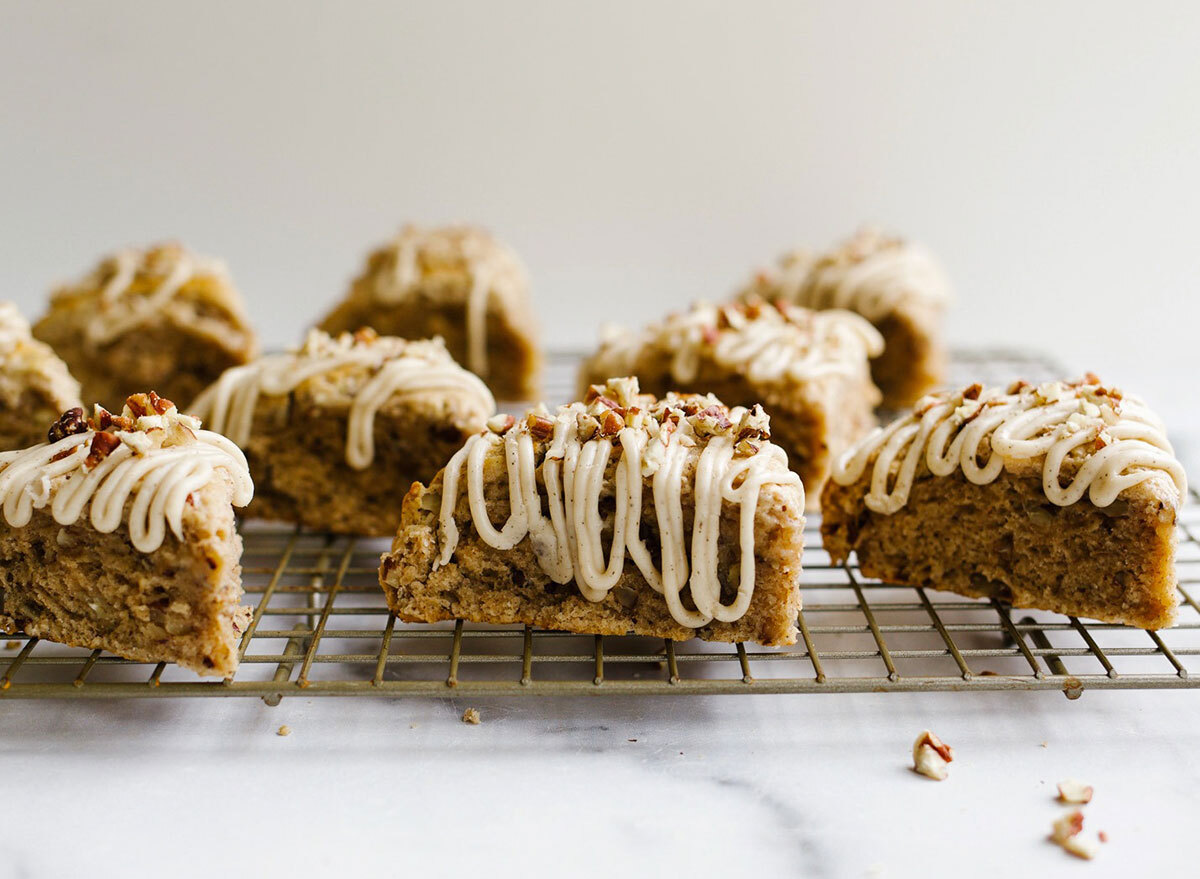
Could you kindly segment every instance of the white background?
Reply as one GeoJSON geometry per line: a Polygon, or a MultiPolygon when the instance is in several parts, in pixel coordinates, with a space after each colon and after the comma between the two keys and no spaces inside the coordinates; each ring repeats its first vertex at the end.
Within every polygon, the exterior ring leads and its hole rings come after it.
{"type": "MultiPolygon", "coordinates": [[[[949,326],[954,343],[1035,346],[1150,398],[1185,443],[1200,430],[1194,385],[1200,310],[1196,209],[1200,202],[1200,13],[1196,4],[1038,3],[477,3],[0,3],[0,293],[35,318],[51,283],[80,273],[113,247],[174,237],[227,260],[268,346],[288,344],[342,291],[368,248],[407,221],[481,221],[511,243],[528,263],[547,342],[557,348],[590,344],[602,319],[637,324],[693,299],[722,297],[753,268],[793,244],[825,245],[874,220],[926,243],[942,257],[959,293],[949,326]]],[[[0,760],[10,784],[0,875],[175,873],[341,867],[438,868],[609,867],[623,860],[654,869],[752,866],[817,875],[1062,875],[1169,866],[1190,845],[1197,816],[1197,699],[1193,694],[1024,695],[487,703],[481,728],[458,724],[463,704],[311,702],[57,704],[0,705],[0,760]],[[1042,840],[1055,810],[1047,790],[1068,774],[1098,783],[1097,815],[1114,839],[1100,864],[1073,863],[1042,840]],[[903,771],[912,736],[929,724],[961,749],[951,783],[934,786],[903,771]],[[283,721],[297,728],[287,740],[271,733],[283,721]]]]}

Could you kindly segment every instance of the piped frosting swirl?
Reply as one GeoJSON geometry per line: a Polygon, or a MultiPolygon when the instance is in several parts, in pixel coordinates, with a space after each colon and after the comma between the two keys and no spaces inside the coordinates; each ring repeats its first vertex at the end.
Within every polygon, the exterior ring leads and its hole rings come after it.
{"type": "Polygon", "coordinates": [[[950,300],[950,287],[937,261],[922,247],[885,234],[873,227],[866,227],[849,240],[815,258],[808,250],[800,249],[784,254],[774,269],[760,272],[742,293],[743,297],[763,296],[782,299],[813,309],[847,309],[860,314],[873,322],[880,322],[904,303],[916,302],[941,310],[950,300]]]}
{"type": "Polygon", "coordinates": [[[306,382],[339,374],[343,379],[337,386],[351,397],[344,458],[350,467],[363,471],[374,461],[374,423],[377,412],[393,398],[421,394],[454,394],[466,396],[480,415],[479,424],[495,411],[495,401],[485,384],[475,375],[459,366],[448,354],[440,339],[412,341],[380,336],[366,328],[354,334],[344,333],[335,338],[319,330],[311,330],[303,346],[293,352],[265,356],[247,365],[230,368],[189,407],[213,429],[224,434],[239,446],[245,446],[251,438],[255,408],[260,396],[279,396],[288,394],[306,382]]]}
{"type": "Polygon", "coordinates": [[[859,315],[840,310],[817,312],[780,301],[772,304],[758,298],[745,302],[716,306],[700,303],[638,333],[619,330],[608,330],[600,348],[587,365],[588,374],[621,375],[637,371],[639,360],[656,352],[670,352],[670,375],[681,384],[695,380],[706,360],[733,372],[744,374],[750,381],[771,383],[804,380],[831,373],[866,373],[868,358],[880,354],[884,344],[878,331],[859,315]]]}
{"type": "Polygon", "coordinates": [[[201,428],[199,420],[178,412],[174,404],[152,393],[130,396],[121,415],[115,417],[98,405],[89,419],[80,408],[69,410],[50,428],[49,441],[24,450],[0,453],[0,504],[5,519],[11,527],[23,527],[32,519],[33,511],[48,507],[56,523],[69,526],[80,520],[87,508],[92,526],[101,533],[114,532],[127,518],[130,541],[141,552],[149,553],[161,547],[168,528],[178,538],[183,539],[183,513],[189,497],[222,473],[232,482],[232,503],[244,507],[252,498],[253,486],[244,455],[222,435],[201,428]]]}
{"type": "Polygon", "coordinates": [[[623,378],[593,387],[585,401],[563,406],[553,413],[539,407],[522,420],[497,415],[486,432],[473,436],[444,468],[439,517],[440,555],[436,566],[450,563],[460,537],[454,514],[464,477],[473,526],[485,544],[509,551],[528,538],[541,568],[556,584],[574,581],[584,598],[600,602],[616,584],[629,558],[656,592],[663,595],[674,621],[689,628],[739,619],[748,609],[755,586],[754,522],[760,491],[769,483],[793,488],[798,528],[802,525],[803,485],[787,466],[786,454],[769,440],[769,420],[760,407],[727,409],[711,396],[669,395],[661,401],[638,393],[637,379],[623,378]],[[718,568],[718,545],[722,508],[727,503],[738,507],[740,559],[734,599],[723,603],[718,568]],[[492,523],[485,498],[485,461],[502,457],[508,480],[509,518],[498,528],[492,523]],[[642,533],[643,492],[648,483],[656,515],[660,568],[642,533]],[[600,497],[611,490],[615,504],[607,559],[601,539],[607,527],[600,511],[600,497]],[[686,480],[695,506],[689,553],[683,511],[686,480]],[[693,608],[686,605],[682,593],[689,586],[693,608]],[[544,511],[538,481],[543,485],[547,503],[544,511]]]}
{"type": "Polygon", "coordinates": [[[1180,502],[1186,494],[1186,476],[1167,439],[1162,421],[1139,400],[1103,384],[1091,373],[1078,383],[1055,382],[1032,386],[1020,381],[1006,388],[985,388],[976,384],[960,391],[931,394],[919,401],[910,413],[869,435],[838,459],[831,479],[842,486],[855,483],[871,465],[871,483],[864,502],[871,511],[891,515],[906,505],[915,480],[923,468],[937,478],[959,471],[974,484],[990,484],[1005,470],[1040,468],[1044,494],[1051,503],[1066,507],[1087,495],[1091,503],[1105,508],[1124,491],[1147,480],[1162,480],[1176,491],[1180,502]]]}

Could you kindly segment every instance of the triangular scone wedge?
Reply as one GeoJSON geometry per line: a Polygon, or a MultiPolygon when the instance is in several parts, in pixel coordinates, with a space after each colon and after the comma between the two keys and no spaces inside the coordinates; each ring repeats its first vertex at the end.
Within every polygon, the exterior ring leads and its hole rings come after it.
{"type": "Polygon", "coordinates": [[[978,384],[957,392],[943,392],[921,399],[910,413],[867,438],[840,461],[822,497],[824,545],[835,563],[856,552],[863,573],[886,581],[999,599],[1018,607],[1036,608],[1152,629],[1172,625],[1178,600],[1174,563],[1177,515],[1186,491],[1185,473],[1174,455],[1160,420],[1145,405],[1088,375],[1082,382],[985,388],[978,384]]]}
{"type": "Polygon", "coordinates": [[[34,336],[52,346],[82,385],[82,398],[116,408],[127,396],[149,387],[174,400],[189,401],[228,367],[250,361],[257,353],[257,338],[248,321],[241,297],[222,262],[193,253],[176,242],[141,248],[126,248],[104,259],[82,279],[59,287],[52,295],[49,310],[33,327],[34,336]]]}
{"type": "Polygon", "coordinates": [[[782,303],[757,300],[717,307],[700,303],[635,333],[609,330],[598,351],[580,369],[581,391],[612,376],[636,375],[645,391],[660,396],[670,391],[713,394],[730,405],[749,407],[759,403],[771,416],[772,441],[786,451],[791,468],[800,475],[814,511],[833,459],[875,426],[874,408],[881,398],[871,379],[868,358],[881,350],[881,337],[863,317],[846,311],[814,311],[782,303]]]}
{"type": "Polygon", "coordinates": [[[215,430],[224,433],[245,451],[256,485],[255,497],[244,515],[295,522],[313,529],[339,533],[386,536],[394,533],[403,497],[415,481],[431,479],[440,467],[496,411],[493,397],[480,379],[454,362],[439,340],[407,341],[364,330],[334,338],[312,329],[304,345],[294,352],[265,356],[254,362],[228,371],[187,408],[215,430]]]}
{"type": "Polygon", "coordinates": [[[201,429],[198,420],[179,413],[172,403],[152,393],[130,396],[121,415],[114,416],[98,406],[90,419],[79,408],[68,411],[50,428],[49,441],[25,450],[0,454],[0,629],[151,662],[173,662],[202,674],[228,676],[236,670],[239,637],[249,619],[250,609],[241,605],[241,540],[236,530],[233,507],[247,504],[254,490],[242,453],[223,436],[201,429]]]}
{"type": "Polygon", "coordinates": [[[373,251],[343,300],[320,322],[319,328],[334,335],[368,326],[383,335],[412,339],[442,337],[453,359],[485,380],[498,399],[509,401],[537,400],[543,362],[525,268],[513,251],[482,228],[464,224],[435,227],[409,225],[404,226],[396,237],[373,251]]]}
{"type": "Polygon", "coordinates": [[[65,410],[81,406],[79,383],[71,376],[66,365],[48,345],[32,338],[29,324],[12,303],[2,302],[0,306],[0,450],[23,449],[44,440],[45,426],[55,420],[65,410]]]}
{"type": "Polygon", "coordinates": [[[910,406],[918,397],[943,383],[947,361],[941,319],[951,297],[949,284],[937,260],[922,247],[868,226],[831,250],[815,255],[801,248],[784,254],[773,268],[758,272],[741,292],[741,298],[780,299],[812,309],[846,309],[862,315],[878,329],[885,343],[882,352],[872,357],[872,376],[883,394],[883,406],[892,409],[910,406]]]}
{"type": "Polygon", "coordinates": [[[403,620],[429,622],[457,618],[486,623],[523,623],[580,633],[636,634],[681,640],[697,636],[710,640],[789,644],[795,642],[803,535],[804,489],[781,449],[766,439],[770,426],[761,409],[728,409],[711,396],[669,395],[661,401],[640,393],[635,379],[614,379],[582,401],[550,412],[541,407],[520,420],[498,415],[485,432],[472,437],[429,486],[415,485],[407,496],[392,550],[381,558],[380,581],[392,611],[403,620]]]}

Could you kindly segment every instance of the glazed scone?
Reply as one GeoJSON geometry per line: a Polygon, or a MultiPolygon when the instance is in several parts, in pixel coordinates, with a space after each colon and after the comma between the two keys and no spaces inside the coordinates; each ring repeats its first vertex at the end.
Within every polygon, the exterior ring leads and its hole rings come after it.
{"type": "Polygon", "coordinates": [[[516,254],[481,228],[465,225],[425,228],[407,224],[394,239],[373,251],[346,296],[318,325],[332,335],[369,326],[381,334],[415,340],[441,336],[454,359],[485,380],[497,399],[511,401],[535,400],[539,393],[542,363],[526,272],[516,254]]]}
{"type": "Polygon", "coordinates": [[[481,380],[455,363],[439,340],[413,341],[378,336],[372,329],[333,337],[314,329],[296,352],[266,356],[250,364],[230,369],[186,409],[244,449],[257,488],[245,515],[299,523],[313,529],[346,534],[391,535],[399,519],[402,499],[414,482],[431,479],[471,434],[482,429],[495,410],[493,398],[481,380]]]}
{"type": "Polygon", "coordinates": [[[942,335],[942,317],[950,296],[949,285],[937,261],[923,248],[867,227],[842,244],[816,257],[801,249],[783,255],[774,269],[759,272],[744,289],[740,296],[783,300],[814,309],[847,309],[863,315],[880,331],[884,340],[884,350],[872,360],[872,376],[883,394],[883,405],[894,410],[906,407],[945,380],[946,356],[942,335]]]}
{"type": "Polygon", "coordinates": [[[50,427],[49,440],[24,450],[0,453],[0,630],[105,651],[143,662],[173,662],[204,675],[231,675],[237,667],[238,639],[249,619],[250,609],[241,605],[241,540],[236,530],[233,506],[247,503],[254,489],[241,452],[222,436],[201,429],[200,424],[152,392],[131,396],[118,417],[97,406],[89,419],[80,407],[67,411],[50,427]]]}
{"type": "Polygon", "coordinates": [[[257,340],[247,321],[242,301],[221,263],[192,253],[173,242],[143,249],[129,248],[107,257],[82,280],[63,286],[53,293],[48,313],[34,325],[33,335],[52,346],[82,385],[82,398],[114,406],[139,389],[150,387],[175,400],[190,400],[228,367],[250,361],[257,353],[257,340]]]}
{"type": "Polygon", "coordinates": [[[29,325],[12,303],[0,302],[0,450],[24,449],[45,439],[46,425],[51,423],[65,410],[81,406],[80,387],[63,362],[49,346],[32,338],[29,325]]]}
{"type": "Polygon", "coordinates": [[[1158,418],[1142,404],[1088,375],[1082,382],[967,389],[927,396],[907,415],[867,438],[840,461],[822,499],[824,545],[836,563],[855,551],[863,574],[890,582],[1000,599],[1018,607],[1036,608],[1152,629],[1172,625],[1178,600],[1174,564],[1177,513],[1186,494],[1185,477],[1158,418]]]}
{"type": "Polygon", "coordinates": [[[540,406],[521,420],[499,415],[485,431],[472,437],[428,486],[412,486],[391,551],[383,556],[379,578],[390,608],[401,620],[431,622],[456,618],[485,623],[521,623],[580,633],[645,635],[680,640],[754,641],[770,645],[795,643],[800,591],[804,490],[781,449],[769,442],[769,420],[760,407],[728,409],[711,396],[669,395],[663,400],[639,394],[636,379],[614,379],[582,401],[551,412],[540,406]]]}
{"type": "Polygon", "coordinates": [[[671,391],[713,394],[728,404],[746,407],[761,404],[771,416],[772,441],[787,453],[789,464],[801,477],[814,510],[834,457],[875,426],[874,408],[881,398],[870,377],[868,358],[882,348],[880,336],[862,317],[846,311],[814,311],[780,302],[775,304],[753,300],[719,307],[700,304],[637,333],[610,330],[598,350],[580,369],[580,392],[613,376],[636,375],[644,391],[661,396],[671,391]]]}

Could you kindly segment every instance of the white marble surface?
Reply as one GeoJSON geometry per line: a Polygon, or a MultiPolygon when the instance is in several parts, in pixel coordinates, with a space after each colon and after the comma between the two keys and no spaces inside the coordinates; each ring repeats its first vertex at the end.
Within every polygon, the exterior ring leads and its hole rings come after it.
{"type": "Polygon", "coordinates": [[[1195,863],[1189,840],[1200,812],[1200,702],[1194,693],[1088,693],[1073,703],[1056,693],[436,701],[286,699],[275,709],[255,700],[3,704],[0,708],[0,753],[8,790],[1,871],[10,876],[257,875],[523,875],[685,874],[844,876],[949,876],[1186,875],[1195,863]],[[1111,838],[1095,862],[1078,862],[1045,840],[1051,821],[1064,810],[1053,801],[1055,782],[1070,775],[1095,784],[1096,798],[1086,810],[1089,824],[1111,838]],[[910,741],[928,725],[956,748],[950,779],[937,784],[908,771],[910,741]],[[482,712],[483,724],[469,727],[458,719],[468,703],[482,712]],[[274,731],[285,722],[294,732],[284,739],[274,731]]]}

